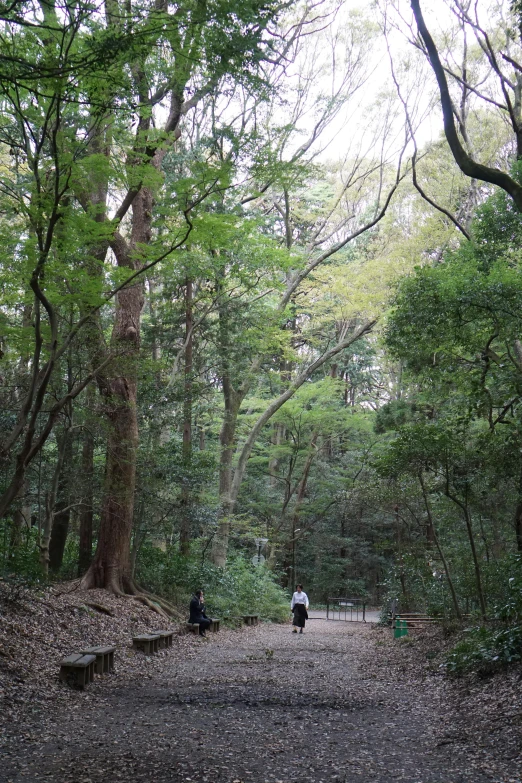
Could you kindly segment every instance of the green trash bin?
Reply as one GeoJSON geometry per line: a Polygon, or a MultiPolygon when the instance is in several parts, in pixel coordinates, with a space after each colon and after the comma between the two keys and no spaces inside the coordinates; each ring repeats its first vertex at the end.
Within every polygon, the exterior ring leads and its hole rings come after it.
{"type": "Polygon", "coordinates": [[[398,617],[396,617],[395,620],[394,638],[400,638],[408,635],[408,629],[406,620],[402,620],[398,617]]]}

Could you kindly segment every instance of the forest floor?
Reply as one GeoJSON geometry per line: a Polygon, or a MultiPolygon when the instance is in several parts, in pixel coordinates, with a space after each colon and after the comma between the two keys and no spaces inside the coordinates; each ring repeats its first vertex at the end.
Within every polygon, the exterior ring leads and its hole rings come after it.
{"type": "Polygon", "coordinates": [[[0,588],[0,675],[1,783],[116,783],[331,783],[391,783],[398,780],[413,783],[522,783],[522,686],[520,666],[485,681],[470,678],[454,682],[441,675],[438,660],[446,643],[439,629],[421,632],[405,641],[391,639],[391,630],[365,624],[310,620],[303,635],[292,634],[290,626],[263,624],[254,628],[224,630],[205,639],[183,635],[176,636],[173,647],[149,658],[130,649],[133,634],[165,625],[148,608],[99,593],[46,594],[39,597],[28,594],[11,604],[0,588]],[[83,692],[71,690],[57,680],[59,659],[82,643],[103,643],[117,643],[116,673],[97,680],[83,692]],[[105,604],[114,616],[101,614],[86,606],[88,600],[105,604]]]}

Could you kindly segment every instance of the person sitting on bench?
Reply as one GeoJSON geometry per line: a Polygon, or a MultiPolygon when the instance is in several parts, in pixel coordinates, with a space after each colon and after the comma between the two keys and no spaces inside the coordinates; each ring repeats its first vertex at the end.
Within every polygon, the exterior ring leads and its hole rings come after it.
{"type": "Polygon", "coordinates": [[[190,612],[189,623],[195,624],[199,624],[199,635],[206,637],[206,630],[211,626],[211,620],[207,617],[205,611],[203,590],[196,590],[190,602],[190,612]]]}

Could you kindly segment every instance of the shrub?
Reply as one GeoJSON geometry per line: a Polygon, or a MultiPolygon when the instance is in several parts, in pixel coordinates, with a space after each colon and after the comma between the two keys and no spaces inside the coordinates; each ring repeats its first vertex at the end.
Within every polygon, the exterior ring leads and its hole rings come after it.
{"type": "Polygon", "coordinates": [[[256,567],[239,555],[232,556],[224,569],[218,568],[210,563],[203,562],[195,556],[183,557],[173,548],[164,552],[152,546],[144,546],[140,553],[137,565],[138,582],[142,583],[155,592],[164,596],[179,605],[188,607],[190,597],[194,590],[200,588],[204,590],[208,613],[223,619],[249,613],[256,613],[267,619],[277,622],[282,622],[290,616],[288,596],[276,582],[276,575],[265,567],[256,567]]]}
{"type": "Polygon", "coordinates": [[[511,663],[522,659],[522,626],[516,626],[499,630],[482,627],[473,628],[468,631],[466,637],[455,646],[448,656],[444,665],[448,673],[458,676],[475,671],[480,675],[485,676],[511,663]]]}
{"type": "Polygon", "coordinates": [[[496,607],[495,614],[501,625],[494,628],[488,627],[475,627],[466,632],[466,637],[457,644],[449,654],[444,665],[449,673],[457,676],[474,671],[484,676],[511,663],[522,660],[522,558],[518,556],[513,558],[511,567],[512,575],[509,579],[507,597],[501,606],[496,607]]]}

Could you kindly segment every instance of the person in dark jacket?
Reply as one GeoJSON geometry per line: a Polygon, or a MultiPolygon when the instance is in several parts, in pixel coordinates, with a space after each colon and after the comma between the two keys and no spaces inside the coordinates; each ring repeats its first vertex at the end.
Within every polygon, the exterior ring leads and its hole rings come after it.
{"type": "Polygon", "coordinates": [[[189,622],[195,624],[199,624],[199,635],[206,637],[206,630],[210,627],[211,621],[206,615],[205,610],[203,590],[196,590],[190,602],[190,613],[189,622]]]}

